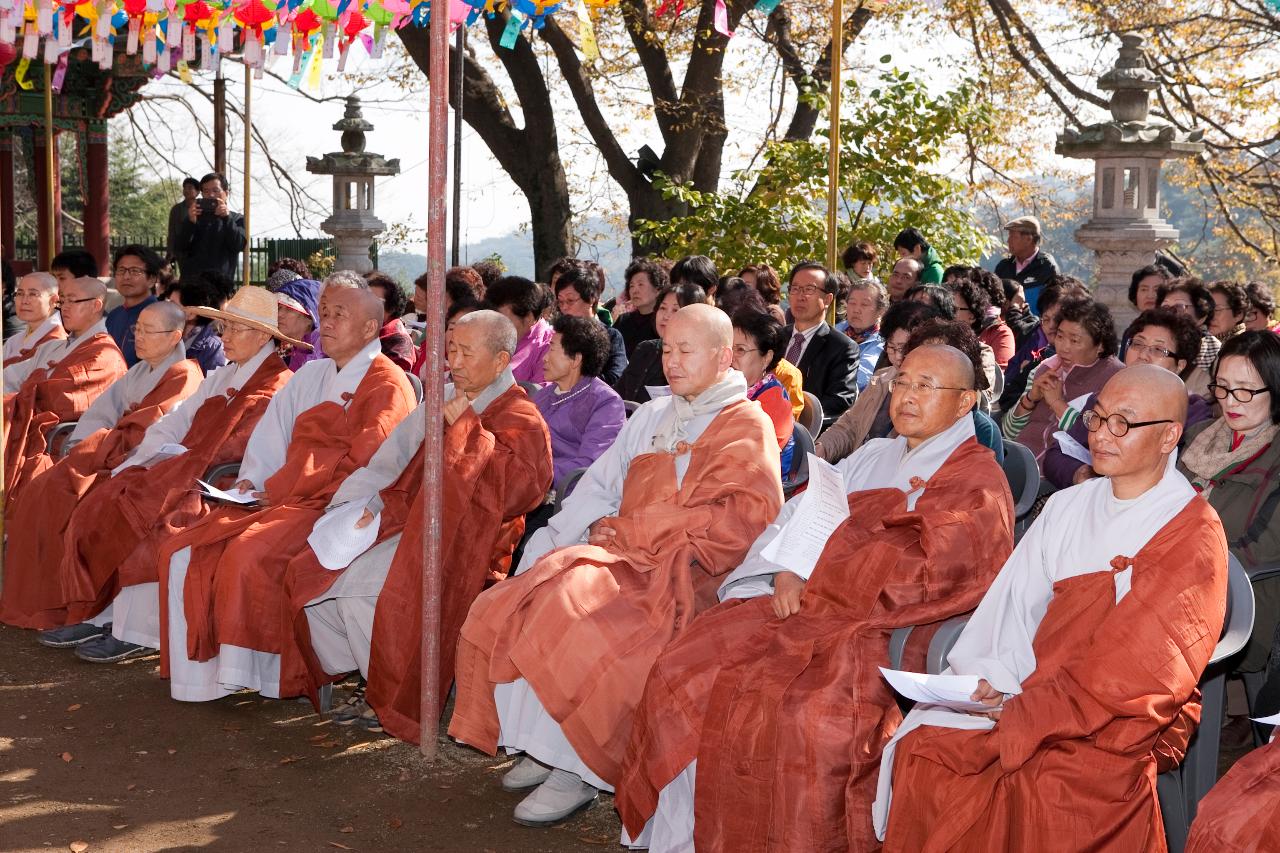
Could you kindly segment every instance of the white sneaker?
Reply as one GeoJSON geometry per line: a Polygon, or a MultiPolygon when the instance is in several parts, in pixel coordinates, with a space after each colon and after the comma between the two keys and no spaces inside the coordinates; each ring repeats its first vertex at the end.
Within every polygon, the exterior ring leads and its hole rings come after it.
{"type": "Polygon", "coordinates": [[[516,823],[527,826],[542,827],[553,825],[594,804],[598,798],[598,789],[584,782],[578,775],[555,768],[545,781],[515,808],[513,816],[516,823]]]}
{"type": "Polygon", "coordinates": [[[501,785],[504,790],[512,792],[524,790],[540,785],[551,775],[552,769],[528,756],[524,755],[520,757],[516,764],[501,778],[501,785]]]}

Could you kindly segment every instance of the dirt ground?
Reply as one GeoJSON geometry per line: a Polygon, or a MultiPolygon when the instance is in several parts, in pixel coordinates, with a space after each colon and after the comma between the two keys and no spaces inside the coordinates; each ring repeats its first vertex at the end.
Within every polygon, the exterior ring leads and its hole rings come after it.
{"type": "Polygon", "coordinates": [[[0,851],[273,851],[581,851],[618,850],[619,822],[607,795],[594,808],[553,829],[535,830],[513,824],[510,813],[522,795],[502,792],[497,779],[509,763],[454,744],[442,736],[437,761],[428,765],[413,745],[329,723],[303,704],[242,694],[211,703],[187,704],[171,701],[152,657],[114,665],[84,665],[69,651],[40,648],[31,632],[0,626],[0,851]]]}

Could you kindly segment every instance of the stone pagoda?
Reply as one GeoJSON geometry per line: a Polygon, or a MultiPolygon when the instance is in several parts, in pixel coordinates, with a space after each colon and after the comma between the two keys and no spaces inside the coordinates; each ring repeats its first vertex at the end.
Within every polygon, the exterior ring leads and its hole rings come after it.
{"type": "Polygon", "coordinates": [[[333,176],[333,214],[321,224],[320,229],[333,236],[338,251],[334,269],[349,269],[362,274],[374,269],[370,256],[373,238],[385,229],[385,224],[375,216],[374,177],[395,175],[400,172],[399,159],[387,160],[381,155],[366,152],[366,133],[373,130],[373,125],[363,118],[359,98],[353,95],[347,97],[344,117],[333,125],[333,129],[341,132],[342,151],[329,153],[319,158],[307,157],[306,170],[312,173],[333,176]]]}
{"type": "Polygon", "coordinates": [[[1124,34],[1115,67],[1098,78],[1098,90],[1111,92],[1111,120],[1078,129],[1067,128],[1058,138],[1056,152],[1066,157],[1095,160],[1093,218],[1076,232],[1077,242],[1097,253],[1097,296],[1111,308],[1121,329],[1135,313],[1127,298],[1131,275],[1137,268],[1153,263],[1157,251],[1178,241],[1179,231],[1160,217],[1160,177],[1162,160],[1199,155],[1204,149],[1202,130],[1185,132],[1149,115],[1151,93],[1160,88],[1162,81],[1148,66],[1141,35],[1124,34]]]}

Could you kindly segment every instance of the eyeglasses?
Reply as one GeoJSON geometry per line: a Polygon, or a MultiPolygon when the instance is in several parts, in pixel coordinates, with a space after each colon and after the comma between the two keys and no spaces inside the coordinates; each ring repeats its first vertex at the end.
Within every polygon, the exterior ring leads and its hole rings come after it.
{"type": "Polygon", "coordinates": [[[759,351],[757,347],[736,346],[732,348],[733,355],[738,358],[744,357],[753,353],[758,353],[759,351]]]}
{"type": "Polygon", "coordinates": [[[790,296],[794,297],[798,296],[805,297],[819,296],[826,293],[825,288],[811,285],[803,285],[799,286],[793,286],[789,288],[788,292],[790,296]]]}
{"type": "Polygon", "coordinates": [[[929,396],[938,391],[968,391],[973,389],[939,386],[935,386],[921,382],[913,382],[895,378],[889,382],[890,393],[904,393],[909,392],[922,396],[929,396]]]}
{"type": "Polygon", "coordinates": [[[558,308],[561,310],[581,304],[585,304],[585,301],[583,300],[575,293],[571,298],[557,298],[556,303],[558,308]]]}
{"type": "Polygon", "coordinates": [[[115,270],[115,277],[145,277],[148,272],[146,268],[140,267],[120,267],[115,270]]]}
{"type": "Polygon", "coordinates": [[[901,355],[905,352],[906,344],[886,344],[884,347],[884,351],[889,354],[896,355],[901,355]]]}
{"type": "Polygon", "coordinates": [[[1270,389],[1264,388],[1252,389],[1240,388],[1230,389],[1223,385],[1216,383],[1211,383],[1208,387],[1217,400],[1222,401],[1229,395],[1234,398],[1237,402],[1246,403],[1250,402],[1255,396],[1265,393],[1269,393],[1270,389]]]}
{"type": "Polygon", "coordinates": [[[1269,314],[1259,309],[1251,308],[1246,311],[1245,318],[1247,322],[1255,322],[1260,319],[1267,318],[1269,319],[1269,314]]]}
{"type": "Polygon", "coordinates": [[[1160,424],[1174,423],[1174,421],[1167,419],[1138,422],[1129,422],[1123,415],[1115,414],[1104,416],[1092,409],[1082,413],[1081,420],[1089,432],[1098,432],[1105,423],[1109,431],[1116,437],[1122,437],[1128,433],[1130,429],[1160,424]]]}
{"type": "Polygon", "coordinates": [[[1147,354],[1157,358],[1167,358],[1176,360],[1178,357],[1176,353],[1160,346],[1141,343],[1134,341],[1129,344],[1129,350],[1140,355],[1147,354]]]}
{"type": "Polygon", "coordinates": [[[87,302],[96,301],[100,298],[96,297],[89,297],[78,299],[73,299],[59,294],[59,298],[60,306],[66,307],[65,306],[78,304],[87,302]]]}

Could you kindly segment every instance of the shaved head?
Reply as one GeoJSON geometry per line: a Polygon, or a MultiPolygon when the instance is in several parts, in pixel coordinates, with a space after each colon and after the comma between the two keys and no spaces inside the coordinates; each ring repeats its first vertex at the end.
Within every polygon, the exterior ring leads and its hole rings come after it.
{"type": "Polygon", "coordinates": [[[59,305],[64,327],[70,335],[74,336],[88,330],[101,320],[108,288],[99,280],[91,277],[79,277],[68,281],[62,281],[59,286],[59,305]]]}
{"type": "Polygon", "coordinates": [[[139,315],[140,320],[145,318],[150,322],[161,328],[168,330],[182,330],[185,324],[185,317],[183,309],[175,303],[166,300],[156,302],[149,305],[139,315]]]}
{"type": "Polygon", "coordinates": [[[733,333],[731,321],[721,310],[705,304],[693,304],[680,309],[669,321],[663,336],[663,366],[672,394],[691,400],[724,378],[732,364],[732,347],[733,333]]]}
{"type": "Polygon", "coordinates": [[[454,325],[455,335],[458,330],[474,326],[481,332],[481,338],[491,353],[506,352],[508,356],[513,355],[517,345],[517,339],[514,326],[506,316],[494,310],[483,309],[471,312],[455,320],[454,325]]]}
{"type": "Polygon", "coordinates": [[[108,289],[104,283],[98,279],[93,277],[79,277],[74,280],[74,284],[79,291],[81,298],[99,298],[105,300],[108,293],[108,289]]]}
{"type": "Polygon", "coordinates": [[[1108,381],[1094,401],[1092,412],[1096,420],[1088,436],[1095,473],[1110,478],[1114,496],[1125,501],[1139,496],[1162,479],[1170,455],[1174,452],[1182,435],[1188,407],[1187,391],[1182,381],[1176,374],[1156,365],[1140,364],[1122,369],[1108,381]],[[1122,419],[1128,426],[1123,436],[1117,436],[1113,428],[1122,419]]]}
{"type": "Polygon", "coordinates": [[[974,367],[969,357],[954,347],[943,344],[924,344],[912,350],[904,359],[895,376],[890,401],[890,418],[898,434],[906,438],[910,449],[950,428],[963,418],[970,417],[977,398],[974,367]]]}
{"type": "Polygon", "coordinates": [[[26,274],[18,279],[18,286],[20,287],[25,285],[39,288],[43,290],[52,292],[57,290],[58,285],[58,281],[51,273],[40,271],[26,274]]]}

